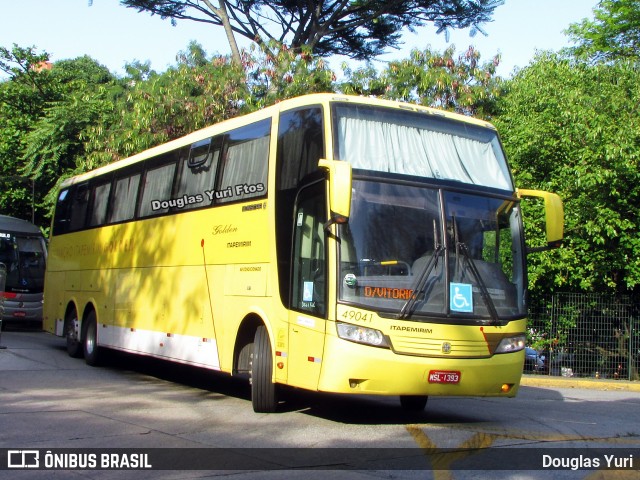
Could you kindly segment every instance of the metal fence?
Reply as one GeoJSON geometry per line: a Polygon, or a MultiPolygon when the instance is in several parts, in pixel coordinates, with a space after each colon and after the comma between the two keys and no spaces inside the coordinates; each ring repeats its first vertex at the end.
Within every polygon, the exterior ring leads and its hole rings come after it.
{"type": "Polygon", "coordinates": [[[537,299],[529,308],[528,339],[527,359],[524,369],[532,373],[570,377],[584,377],[629,380],[640,380],[640,304],[630,297],[593,294],[558,293],[546,298],[537,299]]]}

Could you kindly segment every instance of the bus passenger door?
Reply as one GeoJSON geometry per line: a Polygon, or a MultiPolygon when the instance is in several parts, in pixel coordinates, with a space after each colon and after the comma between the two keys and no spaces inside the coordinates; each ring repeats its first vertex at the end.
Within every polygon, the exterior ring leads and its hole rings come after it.
{"type": "Polygon", "coordinates": [[[325,182],[319,181],[302,189],[297,196],[294,220],[294,234],[291,288],[291,310],[289,314],[289,351],[288,384],[309,389],[317,389],[323,354],[326,323],[326,283],[327,279],[326,246],[324,224],[326,220],[326,205],[325,182]]]}

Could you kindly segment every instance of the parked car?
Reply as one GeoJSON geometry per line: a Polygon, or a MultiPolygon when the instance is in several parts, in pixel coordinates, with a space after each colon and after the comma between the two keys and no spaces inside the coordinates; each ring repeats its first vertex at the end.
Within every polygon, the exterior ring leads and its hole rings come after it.
{"type": "Polygon", "coordinates": [[[529,347],[525,347],[525,351],[524,372],[531,373],[542,373],[545,369],[545,356],[541,354],[533,348],[529,347]]]}
{"type": "Polygon", "coordinates": [[[551,354],[549,363],[550,373],[553,376],[573,377],[576,370],[576,363],[575,354],[561,351],[551,354]]]}

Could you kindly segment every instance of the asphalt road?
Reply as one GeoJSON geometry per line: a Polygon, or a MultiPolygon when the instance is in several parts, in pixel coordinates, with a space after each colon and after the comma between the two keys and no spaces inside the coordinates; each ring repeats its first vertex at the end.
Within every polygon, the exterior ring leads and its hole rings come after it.
{"type": "Polygon", "coordinates": [[[114,352],[104,367],[95,368],[67,356],[63,340],[41,331],[3,331],[0,338],[0,375],[0,478],[35,478],[196,478],[229,477],[236,479],[304,478],[391,479],[400,478],[443,479],[640,479],[640,385],[632,383],[525,377],[517,399],[431,397],[425,411],[412,414],[402,411],[396,398],[338,396],[286,390],[279,414],[256,414],[252,410],[248,385],[222,374],[114,352]],[[113,449],[141,455],[150,452],[149,462],[154,469],[114,470],[61,468],[92,458],[77,455],[93,455],[99,467],[101,455],[113,449]],[[40,467],[56,455],[58,470],[14,468],[17,451],[38,452],[40,467]],[[607,469],[606,460],[625,468],[607,469]]]}

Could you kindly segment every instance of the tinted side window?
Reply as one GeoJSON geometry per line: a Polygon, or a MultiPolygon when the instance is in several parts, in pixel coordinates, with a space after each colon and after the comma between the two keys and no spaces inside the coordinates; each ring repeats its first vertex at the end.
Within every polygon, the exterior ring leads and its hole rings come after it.
{"type": "Polygon", "coordinates": [[[140,173],[136,173],[129,176],[122,178],[116,180],[111,205],[111,210],[109,213],[109,223],[119,222],[129,220],[134,218],[136,202],[141,175],[140,173]]]}
{"type": "Polygon", "coordinates": [[[107,183],[104,183],[94,186],[91,193],[91,211],[89,217],[89,227],[97,226],[105,224],[107,219],[108,205],[109,197],[111,189],[111,182],[107,183]]]}
{"type": "Polygon", "coordinates": [[[144,217],[168,212],[170,206],[170,202],[176,168],[174,153],[170,153],[162,160],[171,162],[159,165],[148,165],[145,175],[142,187],[142,196],[140,205],[139,216],[144,217]]]}
{"type": "Polygon", "coordinates": [[[72,194],[72,188],[62,190],[59,192],[55,210],[52,235],[60,235],[69,231],[69,217],[72,194]]]}
{"type": "Polygon", "coordinates": [[[72,231],[83,229],[85,224],[89,200],[89,189],[87,184],[78,185],[75,189],[71,206],[69,229],[72,231]]]}
{"type": "Polygon", "coordinates": [[[215,185],[221,153],[222,136],[218,136],[200,141],[193,144],[181,155],[179,177],[175,196],[182,197],[186,196],[189,202],[184,208],[188,209],[211,205],[215,199],[215,185]]]}
{"type": "Polygon", "coordinates": [[[223,198],[217,199],[219,203],[240,200],[266,195],[270,134],[271,119],[264,120],[232,131],[225,136],[225,157],[219,189],[223,198]]]}
{"type": "Polygon", "coordinates": [[[322,112],[321,107],[314,107],[285,112],[280,117],[278,136],[277,171],[277,184],[279,189],[283,190],[297,187],[302,178],[318,169],[318,160],[324,157],[324,150],[322,112]]]}

